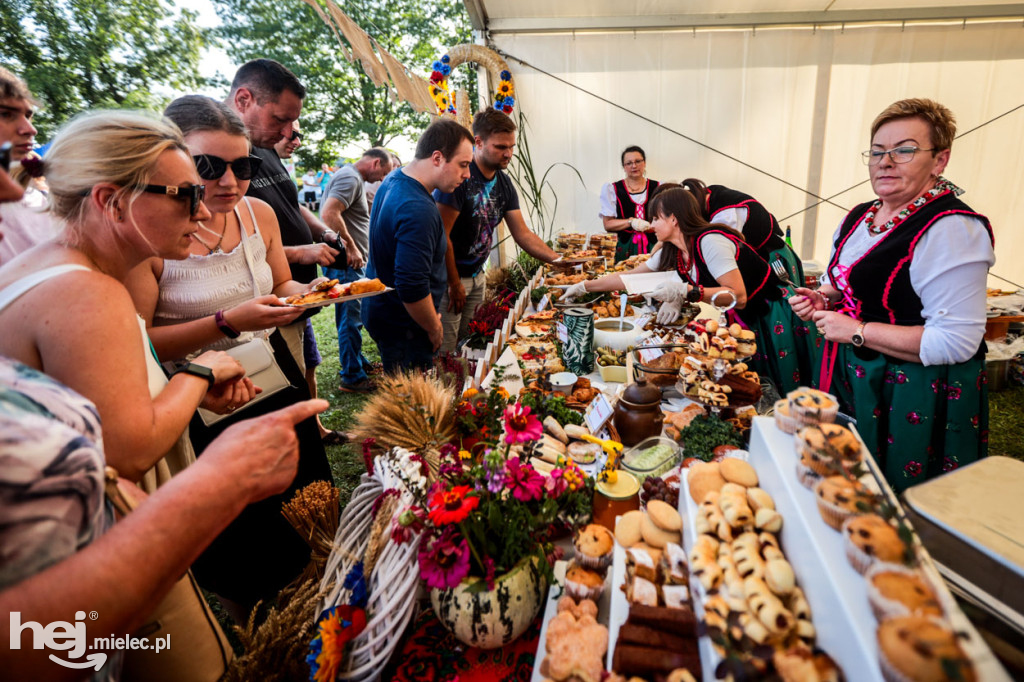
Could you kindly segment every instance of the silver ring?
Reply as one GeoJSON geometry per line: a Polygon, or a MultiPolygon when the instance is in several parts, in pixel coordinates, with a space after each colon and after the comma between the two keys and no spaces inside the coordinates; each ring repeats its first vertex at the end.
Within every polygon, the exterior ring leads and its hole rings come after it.
{"type": "Polygon", "coordinates": [[[236,408],[236,407],[232,405],[233,406],[228,406],[227,409],[228,412],[233,412],[236,408]]]}

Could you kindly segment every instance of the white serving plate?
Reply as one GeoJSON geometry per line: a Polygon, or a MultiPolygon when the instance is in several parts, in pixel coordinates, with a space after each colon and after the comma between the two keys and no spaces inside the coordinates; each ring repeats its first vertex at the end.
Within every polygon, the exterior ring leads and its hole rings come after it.
{"type": "MultiPolygon", "coordinates": [[[[828,526],[820,516],[813,492],[800,484],[795,473],[796,456],[792,437],[778,429],[771,418],[756,417],[752,427],[749,461],[757,471],[760,486],[771,495],[784,521],[779,537],[782,548],[810,605],[813,623],[817,631],[817,645],[832,657],[843,670],[847,679],[882,682],[883,678],[878,664],[877,625],[868,601],[866,580],[847,562],[842,534],[828,526]]],[[[923,569],[937,589],[954,630],[968,635],[960,644],[974,662],[981,680],[1009,680],[1008,675],[955,603],[925,550],[917,546],[923,569]]],[[[690,497],[684,475],[681,480],[680,511],[684,516],[684,541],[688,553],[697,539],[691,521],[696,513],[696,505],[690,497]]],[[[712,682],[719,657],[705,636],[699,643],[705,682],[712,682]]],[[[698,620],[702,618],[704,593],[696,579],[691,579],[695,596],[694,609],[698,620]]],[[[865,447],[865,461],[876,477],[881,475],[865,447]]],[[[877,491],[878,484],[869,475],[864,483],[877,491]]]]}

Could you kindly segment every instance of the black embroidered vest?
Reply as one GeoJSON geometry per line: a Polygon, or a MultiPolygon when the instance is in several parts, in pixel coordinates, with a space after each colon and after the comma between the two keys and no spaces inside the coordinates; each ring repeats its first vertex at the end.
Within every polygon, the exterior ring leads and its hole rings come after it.
{"type": "Polygon", "coordinates": [[[746,208],[747,218],[741,230],[745,240],[764,260],[768,260],[770,252],[784,247],[785,243],[782,232],[775,217],[754,198],[741,192],[719,185],[712,185],[707,188],[706,204],[710,222],[715,223],[714,215],[723,210],[731,208],[746,208]]]}
{"type": "MultiPolygon", "coordinates": [[[[922,301],[913,288],[910,275],[910,267],[916,246],[927,231],[942,217],[958,214],[976,218],[983,222],[991,240],[992,230],[987,218],[973,211],[952,192],[947,192],[932,200],[879,238],[878,242],[862,257],[852,265],[847,275],[847,290],[856,302],[854,316],[866,322],[879,322],[904,326],[918,326],[924,324],[922,301]]],[[[846,216],[834,245],[834,253],[829,263],[828,273],[833,285],[837,289],[834,270],[844,245],[873,203],[867,202],[856,207],[846,216]]],[[[956,254],[950,254],[950,265],[955,264],[956,254]]]]}
{"type": "Polygon", "coordinates": [[[749,325],[750,321],[763,315],[768,310],[768,301],[776,300],[782,297],[781,283],[771,270],[766,261],[757,254],[751,246],[730,231],[711,227],[695,239],[693,248],[695,265],[698,273],[697,282],[692,281],[688,273],[679,273],[684,279],[692,284],[700,284],[706,288],[723,286],[712,275],[706,263],[701,246],[703,239],[710,234],[717,234],[727,237],[737,248],[737,263],[747,296],[745,308],[736,312],[749,325]]]}
{"type": "MultiPolygon", "coordinates": [[[[618,218],[632,218],[636,217],[652,223],[653,219],[649,209],[654,191],[661,184],[657,181],[647,180],[647,192],[641,216],[637,215],[637,206],[632,199],[623,179],[613,183],[617,206],[618,218]]],[[[617,232],[619,244],[625,244],[631,241],[635,232],[631,227],[617,232]]],[[[647,235],[649,253],[657,242],[657,236],[652,232],[647,235]]]]}

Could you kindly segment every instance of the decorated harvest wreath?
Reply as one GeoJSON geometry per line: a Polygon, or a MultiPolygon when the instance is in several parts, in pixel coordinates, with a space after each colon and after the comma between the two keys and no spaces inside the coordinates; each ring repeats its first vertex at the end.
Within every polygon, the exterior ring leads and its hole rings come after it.
{"type": "Polygon", "coordinates": [[[448,80],[453,69],[465,63],[474,62],[486,68],[493,79],[498,83],[492,104],[494,108],[507,114],[511,114],[515,103],[515,87],[507,64],[495,51],[480,45],[464,44],[455,47],[432,64],[432,72],[430,76],[430,93],[437,107],[437,115],[455,117],[467,127],[470,115],[468,108],[468,96],[462,91],[458,91],[458,107],[452,95],[448,80]]]}

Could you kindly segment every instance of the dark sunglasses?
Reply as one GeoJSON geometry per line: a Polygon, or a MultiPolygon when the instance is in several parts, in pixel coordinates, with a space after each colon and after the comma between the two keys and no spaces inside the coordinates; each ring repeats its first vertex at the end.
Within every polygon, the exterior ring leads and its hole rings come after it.
{"type": "Polygon", "coordinates": [[[201,205],[206,195],[206,187],[203,185],[189,185],[182,187],[177,186],[157,185],[150,184],[140,187],[141,191],[148,193],[162,194],[170,196],[176,199],[189,199],[189,204],[190,216],[195,217],[198,213],[201,205]]]}
{"type": "Polygon", "coordinates": [[[221,178],[226,172],[229,165],[237,180],[250,180],[258,171],[262,163],[262,158],[252,155],[238,158],[229,162],[217,156],[205,154],[192,156],[199,175],[203,180],[216,180],[221,178]]]}
{"type": "Polygon", "coordinates": [[[4,142],[0,147],[0,168],[5,172],[9,172],[12,144],[9,142],[4,142]]]}
{"type": "Polygon", "coordinates": [[[294,130],[291,135],[289,139],[289,140],[293,141],[298,140],[296,139],[301,140],[302,136],[302,135],[299,131],[295,130],[294,130]]]}

